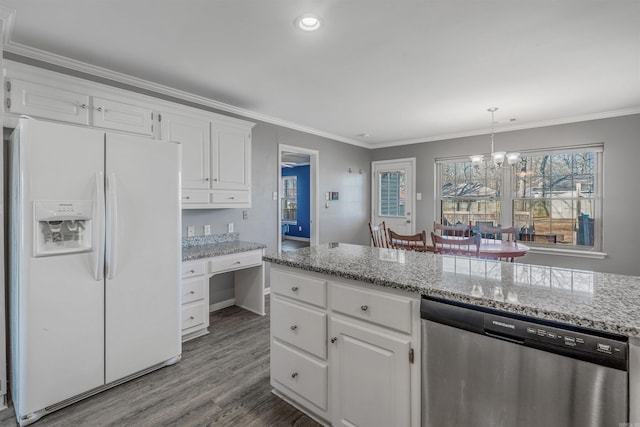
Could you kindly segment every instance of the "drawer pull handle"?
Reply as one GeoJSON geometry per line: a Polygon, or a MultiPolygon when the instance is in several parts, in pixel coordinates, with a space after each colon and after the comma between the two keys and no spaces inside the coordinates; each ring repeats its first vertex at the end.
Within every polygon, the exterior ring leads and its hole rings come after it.
{"type": "Polygon", "coordinates": [[[294,286],[291,288],[292,292],[296,292],[300,289],[296,286],[294,286]]]}
{"type": "Polygon", "coordinates": [[[190,198],[190,196],[186,196],[183,198],[189,200],[190,198]]]}
{"type": "Polygon", "coordinates": [[[230,197],[227,199],[233,200],[236,198],[234,197],[230,197]]]}
{"type": "Polygon", "coordinates": [[[291,378],[295,379],[298,375],[298,374],[297,372],[293,372],[291,375],[291,378]]]}
{"type": "Polygon", "coordinates": [[[331,343],[335,343],[337,341],[337,337],[333,337],[330,339],[331,343]]]}
{"type": "Polygon", "coordinates": [[[190,269],[192,270],[188,270],[190,271],[188,272],[192,274],[196,272],[195,271],[194,269],[190,269]]]}
{"type": "Polygon", "coordinates": [[[241,264],[241,261],[238,261],[234,262],[234,265],[239,264],[241,264]]]}
{"type": "Polygon", "coordinates": [[[195,291],[191,290],[190,293],[191,294],[195,294],[195,291]]]}
{"type": "Polygon", "coordinates": [[[363,305],[359,308],[363,311],[367,311],[368,310],[368,306],[367,305],[363,305]]]}
{"type": "Polygon", "coordinates": [[[194,320],[196,318],[194,316],[190,316],[190,320],[194,320]]]}
{"type": "Polygon", "coordinates": [[[290,326],[290,328],[292,331],[296,331],[298,327],[296,326],[298,325],[294,325],[290,326]]]}

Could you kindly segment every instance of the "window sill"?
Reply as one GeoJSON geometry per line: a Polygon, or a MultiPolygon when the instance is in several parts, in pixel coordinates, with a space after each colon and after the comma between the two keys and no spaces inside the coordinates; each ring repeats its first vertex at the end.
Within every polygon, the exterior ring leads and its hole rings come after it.
{"type": "Polygon", "coordinates": [[[529,253],[535,254],[554,255],[569,256],[581,258],[600,259],[605,259],[607,255],[605,252],[589,251],[570,249],[553,248],[545,247],[530,247],[529,253]]]}

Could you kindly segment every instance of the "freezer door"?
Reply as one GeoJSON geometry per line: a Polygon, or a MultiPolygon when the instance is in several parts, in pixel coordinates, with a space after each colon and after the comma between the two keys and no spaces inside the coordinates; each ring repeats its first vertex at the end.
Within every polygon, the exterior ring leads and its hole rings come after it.
{"type": "Polygon", "coordinates": [[[104,133],[95,130],[21,118],[12,145],[11,258],[11,292],[13,397],[18,417],[33,412],[104,384],[104,329],[103,325],[104,285],[102,277],[95,277],[96,247],[89,252],[69,253],[38,257],[34,256],[34,234],[40,231],[34,219],[34,206],[37,200],[89,200],[93,208],[93,223],[98,223],[100,215],[97,190],[105,184],[101,180],[104,161],[104,133]]]}
{"type": "Polygon", "coordinates": [[[107,134],[106,147],[106,205],[105,304],[106,382],[112,382],[176,357],[181,351],[179,311],[180,307],[179,270],[181,258],[180,233],[180,145],[121,134],[107,134]]]}

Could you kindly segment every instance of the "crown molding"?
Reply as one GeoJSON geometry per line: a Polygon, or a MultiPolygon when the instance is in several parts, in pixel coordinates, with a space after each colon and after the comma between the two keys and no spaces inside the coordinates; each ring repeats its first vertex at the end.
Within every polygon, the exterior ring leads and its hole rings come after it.
{"type": "Polygon", "coordinates": [[[4,6],[0,5],[0,21],[2,21],[1,26],[1,41],[4,46],[10,41],[14,26],[15,18],[16,11],[8,8],[4,6]]]}
{"type": "Polygon", "coordinates": [[[154,92],[215,109],[295,130],[333,140],[365,148],[372,148],[369,144],[353,139],[334,134],[260,113],[234,106],[187,92],[114,71],[24,45],[11,41],[10,36],[4,40],[4,50],[7,52],[68,69],[154,92]]]}
{"type": "MultiPolygon", "coordinates": [[[[503,127],[499,129],[495,129],[494,133],[499,133],[559,125],[623,116],[636,114],[640,114],[640,107],[610,111],[569,117],[552,119],[503,127]]],[[[369,144],[369,148],[373,149],[393,147],[445,140],[490,134],[492,129],[480,129],[462,132],[438,135],[422,138],[418,138],[374,144],[369,144]]]]}

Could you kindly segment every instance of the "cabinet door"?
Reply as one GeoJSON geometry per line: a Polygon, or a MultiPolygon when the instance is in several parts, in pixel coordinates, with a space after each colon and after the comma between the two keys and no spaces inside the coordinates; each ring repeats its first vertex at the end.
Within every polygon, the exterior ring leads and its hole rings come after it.
{"type": "Polygon", "coordinates": [[[398,426],[410,426],[410,375],[409,354],[411,347],[409,337],[383,331],[374,327],[367,327],[332,317],[330,325],[331,336],[338,339],[330,345],[331,392],[332,400],[332,426],[398,426]]]}
{"type": "Polygon", "coordinates": [[[10,104],[7,110],[9,112],[77,124],[89,125],[89,95],[31,82],[15,79],[10,80],[9,100],[10,104]]]}
{"type": "Polygon", "coordinates": [[[171,113],[164,112],[161,116],[161,138],[165,140],[180,142],[182,145],[182,188],[187,189],[209,189],[210,185],[210,170],[209,166],[210,146],[210,121],[193,117],[188,117],[171,113]]]}
{"type": "Polygon", "coordinates": [[[137,133],[147,135],[153,135],[153,113],[151,109],[144,107],[99,97],[93,97],[93,125],[99,127],[137,133]]]}
{"type": "Polygon", "coordinates": [[[250,185],[250,176],[251,154],[250,149],[251,131],[244,127],[238,127],[214,122],[212,125],[212,148],[211,155],[212,189],[249,189],[250,185]]]}

